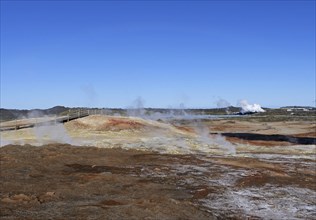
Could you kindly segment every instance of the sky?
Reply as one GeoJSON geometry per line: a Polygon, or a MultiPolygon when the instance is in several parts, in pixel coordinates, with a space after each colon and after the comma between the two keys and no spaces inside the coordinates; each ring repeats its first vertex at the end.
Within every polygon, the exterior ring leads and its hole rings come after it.
{"type": "Polygon", "coordinates": [[[36,108],[48,108],[58,105],[96,107],[131,107],[136,100],[142,100],[145,107],[175,108],[179,106],[189,108],[215,108],[217,100],[225,100],[235,106],[239,100],[247,99],[249,103],[257,103],[265,107],[277,107],[289,105],[315,106],[315,1],[132,1],[1,1],[1,108],[31,109],[36,108]]]}

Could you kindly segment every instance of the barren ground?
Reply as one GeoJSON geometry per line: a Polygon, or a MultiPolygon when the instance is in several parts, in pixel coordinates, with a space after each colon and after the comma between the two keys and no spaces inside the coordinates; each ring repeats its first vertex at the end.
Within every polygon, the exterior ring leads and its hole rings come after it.
{"type": "Polygon", "coordinates": [[[315,122],[254,122],[229,119],[200,121],[183,121],[161,122],[134,118],[94,116],[90,116],[60,125],[1,132],[1,142],[4,146],[0,148],[1,161],[0,186],[0,203],[1,219],[248,219],[313,219],[316,214],[316,173],[315,144],[297,144],[287,141],[249,140],[236,137],[224,137],[220,135],[210,135],[210,133],[244,133],[266,135],[284,135],[294,137],[316,138],[316,129],[315,122]]]}

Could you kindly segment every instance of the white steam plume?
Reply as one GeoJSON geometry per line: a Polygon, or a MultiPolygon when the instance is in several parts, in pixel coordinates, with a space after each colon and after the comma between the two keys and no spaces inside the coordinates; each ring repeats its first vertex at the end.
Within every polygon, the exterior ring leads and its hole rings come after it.
{"type": "Polygon", "coordinates": [[[81,89],[84,94],[85,94],[86,98],[86,103],[84,103],[90,107],[94,107],[93,106],[95,103],[97,98],[97,94],[93,85],[89,84],[87,85],[85,85],[81,86],[81,89]]]}
{"type": "Polygon", "coordinates": [[[220,108],[225,108],[231,106],[231,104],[227,101],[224,99],[220,98],[216,103],[217,107],[220,108]]]}
{"type": "Polygon", "coordinates": [[[239,101],[238,105],[242,108],[241,111],[242,114],[247,113],[266,112],[265,111],[265,110],[261,108],[262,107],[258,104],[249,104],[247,100],[243,100],[239,101]]]}
{"type": "Polygon", "coordinates": [[[235,146],[225,139],[222,135],[210,136],[210,132],[209,128],[203,125],[201,124],[203,123],[198,123],[194,125],[195,129],[195,133],[196,132],[198,136],[197,139],[199,142],[207,145],[216,146],[221,149],[224,150],[224,153],[229,154],[236,154],[236,150],[235,146]]]}
{"type": "Polygon", "coordinates": [[[33,129],[34,134],[38,143],[42,145],[46,143],[48,142],[46,141],[57,143],[62,143],[73,144],[72,138],[68,135],[67,131],[62,123],[49,122],[45,123],[46,124],[35,126],[33,129]]]}
{"type": "Polygon", "coordinates": [[[143,97],[137,97],[139,98],[135,99],[130,107],[128,107],[127,112],[128,116],[139,117],[144,117],[146,112],[146,110],[144,108],[144,103],[145,101],[141,98],[143,97]]]}
{"type": "MultiPolygon", "coordinates": [[[[72,140],[63,124],[56,122],[56,115],[54,120],[54,117],[43,116],[42,112],[36,111],[32,111],[27,115],[30,118],[25,118],[22,120],[30,120],[28,123],[35,122],[35,126],[31,130],[34,136],[30,138],[25,139],[25,137],[20,133],[16,133],[17,137],[13,139],[6,137],[1,132],[0,137],[0,146],[10,145],[8,144],[23,145],[29,143],[33,143],[37,145],[42,145],[50,143],[64,143],[76,145],[79,145],[80,143],[75,142],[72,140]]],[[[16,132],[15,130],[11,132],[16,132]]]]}
{"type": "Polygon", "coordinates": [[[0,139],[0,147],[1,147],[8,145],[13,144],[15,143],[11,140],[8,140],[1,136],[0,139]]]}

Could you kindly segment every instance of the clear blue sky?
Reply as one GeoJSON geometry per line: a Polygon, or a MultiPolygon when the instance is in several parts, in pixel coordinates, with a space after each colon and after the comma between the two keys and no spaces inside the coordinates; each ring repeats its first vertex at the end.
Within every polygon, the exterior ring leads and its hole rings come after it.
{"type": "Polygon", "coordinates": [[[146,107],[177,107],[182,103],[187,107],[216,107],[215,101],[222,98],[234,105],[241,99],[246,99],[251,103],[258,103],[266,107],[274,107],[288,105],[315,105],[315,1],[300,1],[132,1],[1,1],[1,108],[45,108],[57,105],[73,106],[128,107],[138,97],[142,97],[146,107]]]}

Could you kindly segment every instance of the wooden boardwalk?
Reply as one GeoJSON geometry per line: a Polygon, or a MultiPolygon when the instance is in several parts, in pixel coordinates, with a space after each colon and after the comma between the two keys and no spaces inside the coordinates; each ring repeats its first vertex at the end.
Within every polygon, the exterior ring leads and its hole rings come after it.
{"type": "Polygon", "coordinates": [[[69,114],[65,116],[45,117],[39,118],[35,118],[16,120],[8,121],[1,123],[0,124],[0,131],[16,130],[20,129],[29,128],[37,126],[42,126],[55,124],[59,123],[63,123],[90,115],[88,110],[78,110],[76,111],[72,111],[68,113],[69,114]]]}

